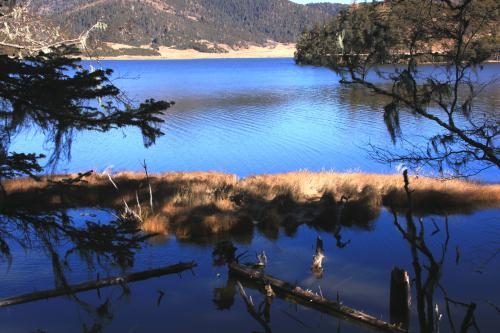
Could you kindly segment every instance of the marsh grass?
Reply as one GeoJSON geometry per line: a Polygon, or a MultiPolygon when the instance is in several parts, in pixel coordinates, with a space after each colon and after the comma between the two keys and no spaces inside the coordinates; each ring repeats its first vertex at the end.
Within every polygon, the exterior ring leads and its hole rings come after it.
{"type": "MultiPolygon", "coordinates": [[[[164,234],[172,234],[184,239],[225,234],[242,234],[252,232],[254,225],[268,238],[276,238],[281,227],[289,234],[293,234],[298,226],[305,223],[327,230],[334,230],[341,225],[356,226],[369,229],[373,220],[377,218],[383,206],[403,210],[407,204],[403,186],[403,177],[399,175],[366,174],[360,173],[300,172],[272,175],[258,175],[239,180],[234,174],[200,173],[171,173],[150,175],[155,209],[144,216],[142,227],[145,231],[164,234]]],[[[91,175],[78,185],[66,186],[56,183],[70,176],[56,176],[43,179],[39,182],[29,179],[10,180],[3,184],[7,194],[3,204],[4,210],[19,209],[34,211],[45,211],[73,207],[108,207],[120,209],[125,201],[131,206],[136,205],[138,197],[141,203],[148,202],[149,190],[145,175],[140,173],[121,173],[112,177],[119,190],[115,189],[106,175],[91,175]]],[[[469,213],[479,209],[500,207],[500,184],[491,185],[455,180],[444,180],[422,177],[411,177],[410,181],[413,192],[414,210],[419,214],[469,213]]]]}

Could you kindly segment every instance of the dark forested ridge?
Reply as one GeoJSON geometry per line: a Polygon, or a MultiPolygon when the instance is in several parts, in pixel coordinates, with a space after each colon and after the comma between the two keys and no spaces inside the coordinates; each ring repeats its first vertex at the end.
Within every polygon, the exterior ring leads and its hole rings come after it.
{"type": "Polygon", "coordinates": [[[99,40],[133,45],[172,46],[179,48],[193,48],[203,51],[221,51],[216,44],[224,44],[235,47],[251,43],[263,45],[269,41],[284,42],[294,42],[299,34],[307,28],[330,19],[343,5],[319,4],[315,6],[300,5],[287,0],[117,0],[33,0],[34,11],[50,18],[74,34],[80,33],[100,20],[108,25],[108,29],[97,36],[99,40]]]}
{"type": "Polygon", "coordinates": [[[341,10],[346,8],[347,6],[348,5],[338,3],[320,2],[316,3],[314,3],[306,4],[307,7],[322,11],[322,12],[331,14],[333,16],[337,15],[341,10]]]}

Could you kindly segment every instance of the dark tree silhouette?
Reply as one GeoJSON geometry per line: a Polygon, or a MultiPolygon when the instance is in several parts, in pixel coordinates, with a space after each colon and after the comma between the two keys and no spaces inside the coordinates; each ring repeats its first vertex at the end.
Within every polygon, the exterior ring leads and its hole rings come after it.
{"type": "Polygon", "coordinates": [[[75,52],[75,49],[62,47],[48,54],[43,53],[24,58],[14,58],[0,54],[0,179],[26,175],[32,176],[43,169],[38,161],[42,156],[38,154],[18,154],[9,150],[9,145],[15,135],[27,127],[35,127],[44,133],[48,142],[52,142],[54,148],[48,162],[54,163],[60,158],[62,153],[69,155],[71,146],[72,136],[75,131],[88,130],[105,132],[115,128],[134,126],[141,130],[146,147],[152,144],[162,133],[160,126],[163,121],[161,113],[172,105],[168,102],[148,100],[135,107],[128,104],[118,88],[110,82],[111,70],[100,70],[90,71],[82,68],[78,59],[68,57],[75,52]]]}
{"type": "Polygon", "coordinates": [[[82,67],[78,56],[81,49],[85,50],[89,35],[93,30],[104,30],[107,26],[99,21],[89,29],[80,34],[78,38],[68,39],[58,27],[30,13],[30,1],[10,1],[9,6],[0,13],[0,46],[9,49],[14,56],[0,53],[0,180],[24,175],[33,176],[42,170],[39,160],[44,156],[35,153],[21,154],[10,151],[9,147],[14,137],[27,127],[34,128],[45,133],[47,143],[51,143],[53,148],[48,164],[54,165],[63,153],[70,157],[72,136],[75,131],[89,130],[105,132],[115,128],[131,126],[141,129],[146,147],[153,144],[157,138],[163,134],[160,127],[163,122],[162,112],[171,106],[173,102],[147,100],[137,105],[129,101],[111,81],[112,70],[87,70],[82,67]]]}
{"type": "Polygon", "coordinates": [[[409,112],[439,129],[436,134],[428,138],[427,143],[421,146],[411,142],[411,148],[405,153],[399,154],[372,146],[374,157],[385,162],[401,162],[413,167],[429,165],[442,172],[448,167],[457,174],[467,175],[492,167],[500,168],[500,151],[499,147],[500,117],[494,106],[491,110],[479,109],[475,104],[477,97],[494,79],[489,81],[481,80],[478,74],[483,68],[482,64],[497,54],[499,42],[497,31],[500,4],[496,1],[460,0],[410,0],[406,1],[389,1],[353,6],[339,15],[334,21],[323,27],[317,27],[303,34],[298,43],[295,59],[297,63],[329,67],[342,76],[342,82],[364,86],[376,94],[384,96],[389,100],[384,110],[384,120],[394,141],[402,137],[400,118],[401,112],[409,112]],[[430,62],[440,64],[430,70],[422,65],[430,62]],[[391,64],[395,66],[379,66],[383,64],[391,64]]]}
{"type": "MultiPolygon", "coordinates": [[[[16,5],[0,11],[0,46],[11,48],[10,55],[0,53],[0,191],[0,264],[3,259],[12,260],[10,243],[16,243],[25,248],[40,245],[51,259],[56,286],[67,286],[64,271],[71,256],[77,254],[91,266],[97,263],[107,267],[114,264],[124,268],[133,265],[135,251],[140,248],[147,237],[141,232],[138,220],[123,215],[107,223],[85,220],[83,225],[75,226],[71,214],[64,211],[52,211],[34,212],[21,208],[12,209],[6,205],[2,182],[11,178],[27,176],[34,178],[44,170],[42,159],[46,157],[37,152],[19,153],[11,150],[11,142],[27,128],[43,133],[47,144],[52,147],[48,161],[48,166],[54,166],[62,156],[70,157],[73,134],[83,130],[105,132],[116,128],[133,127],[141,130],[145,146],[151,146],[162,134],[163,112],[171,106],[173,102],[149,100],[137,103],[128,100],[111,81],[112,70],[88,70],[83,67],[78,56],[79,50],[76,45],[85,48],[85,42],[90,30],[73,40],[61,36],[58,29],[30,16],[24,5],[16,5]],[[61,248],[61,244],[72,245],[68,248],[61,248]]],[[[77,186],[87,173],[54,185],[61,186],[77,186]]],[[[103,25],[98,23],[92,29],[103,25]]]]}

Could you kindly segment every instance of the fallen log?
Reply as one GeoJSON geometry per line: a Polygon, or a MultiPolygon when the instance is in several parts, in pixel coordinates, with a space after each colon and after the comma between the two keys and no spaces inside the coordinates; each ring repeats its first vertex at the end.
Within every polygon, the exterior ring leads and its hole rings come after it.
{"type": "Polygon", "coordinates": [[[102,279],[94,281],[89,281],[78,284],[65,287],[42,291],[25,294],[0,300],[0,307],[4,307],[26,303],[56,297],[97,289],[114,285],[123,285],[127,283],[139,281],[171,274],[179,273],[196,267],[198,265],[193,261],[186,263],[181,262],[177,264],[156,269],[133,273],[121,276],[102,279]]]}
{"type": "Polygon", "coordinates": [[[317,294],[271,276],[247,266],[233,262],[228,265],[230,273],[238,275],[260,286],[264,286],[269,284],[278,295],[287,298],[291,298],[295,301],[307,307],[313,308],[325,313],[334,315],[355,322],[363,324],[370,328],[385,332],[408,332],[401,328],[354,309],[350,308],[339,303],[330,301],[323,297],[317,294]]]}

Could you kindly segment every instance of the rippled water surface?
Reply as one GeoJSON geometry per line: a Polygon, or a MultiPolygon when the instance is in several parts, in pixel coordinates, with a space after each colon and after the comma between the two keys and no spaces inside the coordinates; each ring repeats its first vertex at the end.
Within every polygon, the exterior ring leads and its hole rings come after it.
{"type": "MultiPolygon", "coordinates": [[[[226,59],[221,60],[165,61],[106,61],[92,65],[115,69],[116,84],[124,90],[129,97],[139,101],[149,98],[172,100],[177,104],[165,114],[165,135],[151,149],[144,149],[138,131],[127,129],[104,134],[94,133],[78,133],[74,141],[71,161],[59,165],[59,171],[101,170],[112,165],[115,170],[141,170],[141,160],[146,159],[152,171],[222,171],[244,176],[253,174],[295,171],[300,169],[345,171],[356,170],[371,172],[394,172],[395,166],[382,165],[368,158],[366,147],[368,143],[383,147],[393,146],[381,115],[383,102],[365,91],[338,84],[339,79],[332,71],[322,68],[296,66],[292,59],[226,59]]],[[[410,142],[421,141],[421,136],[431,135],[437,129],[426,122],[403,114],[403,133],[410,142]]],[[[478,108],[498,112],[500,101],[500,85],[496,84],[480,96],[477,103],[478,108]]],[[[40,151],[44,147],[40,135],[19,136],[12,150],[40,151]]],[[[500,74],[500,65],[487,65],[480,75],[484,80],[500,74]]],[[[498,169],[482,175],[485,180],[500,179],[498,169]]]]}

